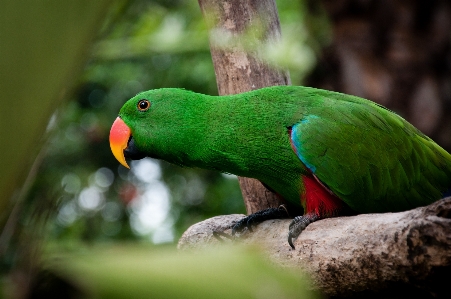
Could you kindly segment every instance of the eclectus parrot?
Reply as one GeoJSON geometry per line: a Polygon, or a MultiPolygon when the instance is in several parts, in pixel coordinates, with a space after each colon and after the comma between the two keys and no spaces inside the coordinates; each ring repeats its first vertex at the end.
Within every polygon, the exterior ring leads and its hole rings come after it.
{"type": "MultiPolygon", "coordinates": [[[[443,197],[451,186],[451,155],[401,117],[384,107],[368,100],[335,92],[305,87],[287,86],[274,86],[235,95],[221,96],[209,96],[181,89],[169,88],[153,90],[140,93],[125,103],[111,128],[110,143],[113,154],[122,165],[128,167],[125,158],[138,159],[148,156],[186,167],[196,167],[220,171],[257,179],[288,202],[300,205],[304,208],[304,215],[295,217],[289,227],[288,242],[294,248],[293,241],[308,224],[319,219],[340,215],[346,208],[361,213],[394,212],[427,205],[443,197]]],[[[281,217],[281,209],[272,208],[249,215],[235,225],[233,233],[266,219],[281,217]]]]}

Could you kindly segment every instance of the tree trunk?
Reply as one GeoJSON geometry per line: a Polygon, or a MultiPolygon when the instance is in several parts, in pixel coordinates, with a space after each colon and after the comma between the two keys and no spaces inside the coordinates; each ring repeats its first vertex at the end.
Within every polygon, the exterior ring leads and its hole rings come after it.
{"type": "MultiPolygon", "coordinates": [[[[227,1],[219,0],[198,0],[200,7],[210,29],[210,45],[218,89],[220,95],[235,94],[274,85],[290,85],[290,80],[288,72],[270,67],[259,57],[258,50],[264,44],[270,42],[277,42],[280,38],[280,26],[277,9],[274,0],[231,0],[227,1]]],[[[240,177],[239,181],[248,214],[270,207],[276,207],[282,204],[281,200],[263,186],[258,180],[240,177]]]]}
{"type": "Polygon", "coordinates": [[[368,1],[354,0],[325,0],[319,1],[309,0],[309,16],[313,18],[323,9],[317,6],[322,4],[331,21],[332,29],[332,43],[324,49],[316,69],[308,80],[307,85],[357,95],[377,102],[395,111],[447,150],[451,151],[451,76],[451,41],[449,32],[451,31],[451,2],[442,0],[431,1],[417,0],[372,0],[368,1]]]}

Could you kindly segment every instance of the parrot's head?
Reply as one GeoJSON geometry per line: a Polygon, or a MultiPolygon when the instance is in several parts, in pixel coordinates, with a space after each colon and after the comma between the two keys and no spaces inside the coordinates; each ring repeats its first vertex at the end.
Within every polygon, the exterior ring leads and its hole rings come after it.
{"type": "Polygon", "coordinates": [[[126,161],[125,157],[134,160],[145,157],[145,155],[136,147],[134,138],[132,133],[136,124],[136,118],[143,117],[143,114],[147,114],[153,103],[145,96],[141,95],[130,99],[121,109],[119,115],[113,123],[110,132],[109,140],[111,149],[114,156],[123,166],[130,168],[126,161]]]}
{"type": "Polygon", "coordinates": [[[157,150],[163,150],[168,144],[169,137],[167,136],[171,126],[175,124],[181,124],[180,115],[183,115],[189,105],[187,99],[192,98],[195,93],[181,89],[170,88],[152,90],[140,93],[126,102],[121,109],[118,116],[111,127],[109,139],[112,152],[116,159],[124,166],[129,168],[126,159],[138,160],[148,156],[152,156],[159,159],[157,150]]]}

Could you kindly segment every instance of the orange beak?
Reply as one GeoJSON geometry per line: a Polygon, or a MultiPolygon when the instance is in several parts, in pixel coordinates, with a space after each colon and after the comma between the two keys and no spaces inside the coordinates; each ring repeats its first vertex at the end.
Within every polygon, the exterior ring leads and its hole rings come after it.
{"type": "Polygon", "coordinates": [[[109,140],[110,142],[110,147],[115,158],[125,167],[130,168],[127,163],[125,159],[123,151],[127,148],[127,144],[131,134],[130,128],[126,125],[120,117],[117,117],[112,126],[110,132],[109,140]]]}

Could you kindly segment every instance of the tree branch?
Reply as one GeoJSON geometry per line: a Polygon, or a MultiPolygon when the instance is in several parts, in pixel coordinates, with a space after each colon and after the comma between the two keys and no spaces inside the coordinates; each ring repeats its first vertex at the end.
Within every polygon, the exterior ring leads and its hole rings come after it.
{"type": "MultiPolygon", "coordinates": [[[[315,286],[329,296],[354,296],[365,293],[393,294],[394,290],[402,290],[404,297],[408,291],[415,295],[446,297],[450,293],[447,281],[451,273],[451,196],[427,206],[404,212],[379,214],[366,214],[350,217],[340,217],[321,220],[309,225],[295,242],[296,249],[292,251],[287,242],[287,235],[289,220],[269,220],[255,227],[253,233],[248,233],[239,240],[243,243],[258,243],[276,263],[284,266],[304,269],[312,276],[315,286]]],[[[211,233],[228,227],[244,215],[227,215],[211,218],[194,225],[187,230],[179,241],[178,248],[182,250],[195,249],[220,244],[211,233]]]]}

